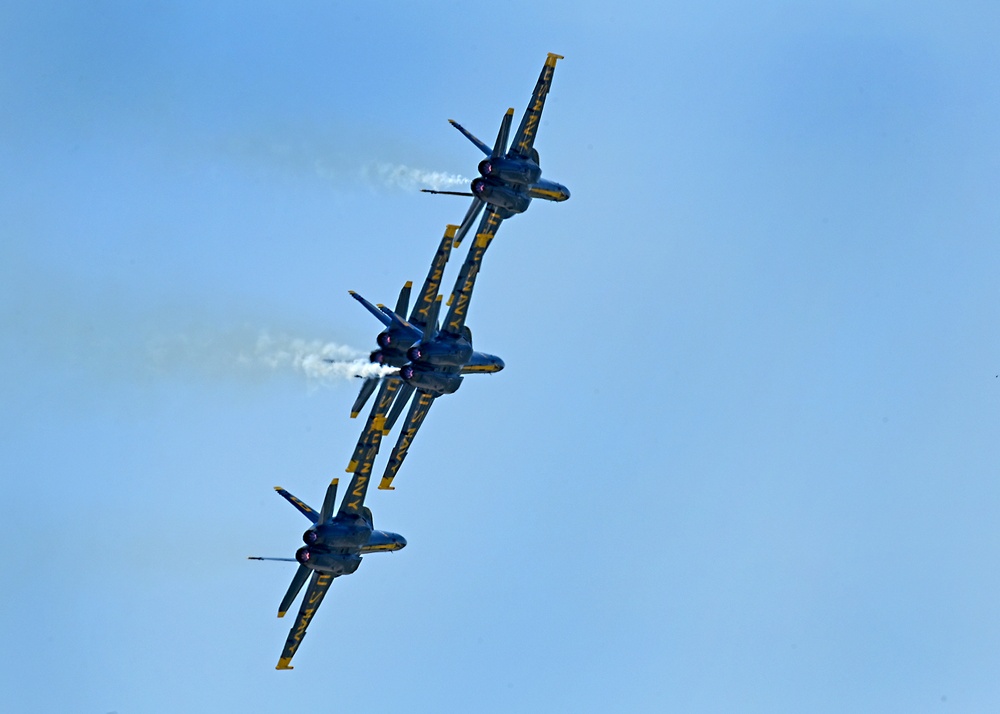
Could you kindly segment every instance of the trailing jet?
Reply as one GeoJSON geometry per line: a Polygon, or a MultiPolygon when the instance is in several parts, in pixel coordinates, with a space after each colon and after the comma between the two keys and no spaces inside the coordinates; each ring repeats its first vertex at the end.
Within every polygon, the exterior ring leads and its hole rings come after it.
{"type": "MultiPolygon", "coordinates": [[[[299,562],[299,567],[278,609],[278,617],[284,616],[306,581],[310,579],[296,619],[287,638],[276,669],[292,669],[291,661],[301,643],[310,622],[334,579],[358,570],[363,555],[376,552],[391,552],[405,547],[407,541],[398,534],[374,529],[371,511],[364,503],[374,461],[382,435],[382,428],[363,433],[359,443],[365,453],[358,464],[338,511],[334,511],[339,479],[334,479],[329,486],[319,513],[281,487],[275,490],[313,523],[303,535],[304,546],[298,549],[294,559],[250,557],[255,560],[273,560],[299,562]]],[[[373,406],[370,420],[380,426],[392,401],[388,394],[388,382],[384,382],[378,398],[373,406]]]]}
{"type": "MultiPolygon", "coordinates": [[[[470,300],[485,252],[492,240],[496,229],[494,224],[478,235],[462,266],[449,302],[449,310],[442,325],[436,325],[442,297],[437,297],[420,340],[411,346],[407,352],[409,361],[400,368],[399,377],[403,383],[403,389],[409,388],[417,391],[386,467],[379,489],[392,490],[392,482],[406,455],[415,435],[435,399],[439,396],[457,391],[466,374],[474,372],[495,372],[503,369],[504,363],[499,357],[473,351],[472,333],[465,323],[470,300]]],[[[393,411],[401,408],[398,399],[393,411]]]]}
{"type": "Polygon", "coordinates": [[[473,200],[455,237],[455,246],[459,245],[486,204],[490,206],[480,225],[479,234],[489,225],[498,226],[501,221],[526,210],[534,197],[559,202],[569,199],[570,193],[565,186],[542,178],[538,151],[533,147],[546,96],[549,91],[557,60],[564,58],[560,55],[549,53],[536,84],[531,100],[509,147],[507,143],[514,110],[509,108],[503,118],[494,147],[490,148],[454,120],[448,121],[487,156],[478,166],[480,176],[471,182],[471,193],[425,190],[429,193],[441,193],[472,196],[473,200]]]}

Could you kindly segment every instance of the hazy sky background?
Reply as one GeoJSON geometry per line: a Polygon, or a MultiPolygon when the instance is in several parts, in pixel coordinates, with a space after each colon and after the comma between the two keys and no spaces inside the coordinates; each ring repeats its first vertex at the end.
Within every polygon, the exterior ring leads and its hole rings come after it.
{"type": "Polygon", "coordinates": [[[2,600],[0,710],[25,712],[281,711],[314,706],[363,711],[984,712],[1000,707],[1000,376],[1000,200],[1000,8],[988,2],[817,2],[407,4],[395,2],[189,3],[7,3],[0,11],[0,424],[2,600]],[[366,355],[380,326],[346,292],[391,304],[404,280],[421,281],[446,223],[459,223],[467,201],[417,193],[428,181],[475,175],[479,152],[445,122],[452,117],[491,144],[506,107],[522,113],[547,52],[562,53],[536,144],[545,174],[573,191],[566,204],[538,203],[503,225],[486,258],[469,316],[476,347],[506,360],[502,374],[469,377],[458,394],[438,400],[396,480],[396,492],[370,492],[376,525],[407,537],[405,551],[368,557],[356,575],[336,580],[289,672],[273,671],[290,622],[274,617],[295,565],[246,561],[246,555],[292,556],[308,523],[271,491],[278,484],[318,507],[330,478],[343,472],[363,423],[347,418],[358,380],[318,380],[271,357],[278,348],[336,343],[366,355]]]}

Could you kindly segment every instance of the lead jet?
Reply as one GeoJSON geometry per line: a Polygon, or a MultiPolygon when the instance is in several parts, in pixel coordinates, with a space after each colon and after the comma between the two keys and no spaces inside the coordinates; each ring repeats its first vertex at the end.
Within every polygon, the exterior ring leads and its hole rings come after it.
{"type": "MultiPolygon", "coordinates": [[[[364,454],[355,471],[338,511],[334,512],[339,479],[334,478],[328,487],[320,513],[280,487],[274,488],[313,524],[303,535],[304,546],[298,549],[294,558],[270,558],[250,557],[255,560],[273,560],[299,562],[299,567],[278,609],[278,618],[284,616],[306,581],[310,579],[296,619],[287,638],[276,669],[292,669],[291,662],[305,635],[307,628],[335,578],[356,572],[365,554],[380,552],[393,552],[406,546],[406,540],[398,534],[374,529],[372,512],[364,503],[371,476],[372,467],[382,436],[381,428],[362,434],[359,444],[364,447],[364,454]]],[[[378,424],[384,421],[391,399],[385,382],[372,409],[371,420],[378,424]]]]}
{"type": "Polygon", "coordinates": [[[497,224],[486,225],[484,232],[478,234],[462,266],[449,302],[449,312],[440,328],[436,325],[442,297],[436,297],[434,308],[421,337],[407,352],[409,361],[400,368],[399,376],[404,388],[408,387],[417,391],[384,472],[378,489],[393,490],[392,482],[406,455],[415,435],[435,399],[439,396],[456,392],[467,373],[474,372],[495,372],[503,368],[504,364],[501,358],[473,351],[471,331],[465,323],[470,300],[484,255],[494,236],[497,224]]]}
{"type": "Polygon", "coordinates": [[[502,120],[494,147],[490,148],[454,120],[448,121],[487,156],[478,165],[480,176],[471,182],[471,193],[440,191],[423,188],[423,192],[473,196],[473,200],[455,237],[455,246],[459,245],[485,206],[489,206],[488,212],[484,215],[478,232],[482,233],[485,227],[526,211],[533,197],[560,202],[570,198],[570,191],[561,184],[541,178],[540,160],[534,142],[545,100],[550,88],[555,66],[561,55],[549,53],[536,84],[531,100],[509,147],[507,143],[514,109],[508,109],[502,120]]]}

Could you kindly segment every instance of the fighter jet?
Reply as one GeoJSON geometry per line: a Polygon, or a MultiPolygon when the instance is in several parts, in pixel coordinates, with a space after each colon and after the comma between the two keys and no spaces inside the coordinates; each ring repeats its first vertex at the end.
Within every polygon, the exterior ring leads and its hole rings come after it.
{"type": "Polygon", "coordinates": [[[480,176],[471,182],[471,193],[423,189],[423,192],[473,196],[473,200],[455,237],[455,246],[459,245],[486,204],[490,209],[480,223],[479,234],[489,225],[498,225],[501,221],[526,210],[534,197],[559,202],[569,199],[570,193],[565,186],[542,178],[538,151],[533,147],[546,96],[549,90],[557,60],[564,58],[560,55],[549,53],[536,84],[532,98],[508,149],[507,142],[514,109],[508,109],[502,120],[493,150],[452,119],[448,121],[487,156],[478,165],[480,176]]]}
{"type": "MultiPolygon", "coordinates": [[[[362,435],[359,443],[366,453],[359,463],[338,511],[334,513],[338,482],[336,478],[330,483],[319,513],[281,487],[274,488],[313,524],[303,535],[304,546],[298,549],[294,559],[250,557],[255,560],[298,561],[299,567],[278,609],[278,617],[284,616],[307,579],[311,578],[296,619],[287,638],[276,669],[292,669],[291,662],[304,637],[307,628],[335,578],[356,572],[365,554],[396,551],[406,546],[406,540],[398,534],[374,529],[372,514],[364,502],[371,476],[371,470],[383,431],[379,428],[362,435]]],[[[380,425],[392,400],[387,398],[387,383],[383,383],[383,388],[372,410],[371,419],[380,425]]]]}
{"type": "MultiPolygon", "coordinates": [[[[383,305],[374,305],[352,290],[351,295],[387,327],[376,339],[381,348],[371,354],[372,362],[401,368],[409,362],[409,348],[427,335],[433,337],[438,331],[437,317],[439,312],[437,301],[440,284],[458,226],[448,225],[421,291],[408,320],[383,305]]],[[[390,412],[382,425],[383,435],[388,434],[407,404],[418,385],[393,374],[382,378],[384,384],[388,384],[390,399],[395,399],[390,412]]],[[[464,360],[448,378],[453,385],[454,392],[463,374],[500,371],[504,362],[495,356],[472,351],[470,339],[469,352],[462,356],[464,360]]],[[[370,392],[368,379],[352,409],[352,417],[356,415],[370,392]]],[[[361,455],[360,444],[345,470],[352,473],[361,455]]],[[[409,295],[408,289],[405,285],[396,308],[405,310],[409,295]]],[[[491,228],[479,238],[488,244],[492,237],[491,228]]],[[[370,419],[364,434],[374,426],[370,419]]],[[[379,378],[370,378],[375,384],[379,378]]]]}
{"type": "MultiPolygon", "coordinates": [[[[421,290],[414,305],[408,321],[397,316],[406,316],[413,283],[408,281],[401,290],[394,311],[385,310],[383,305],[373,305],[356,292],[350,291],[351,295],[378,319],[382,322],[385,328],[376,338],[378,348],[370,354],[371,362],[390,367],[400,367],[407,362],[406,352],[412,344],[420,339],[435,297],[438,293],[441,280],[453,246],[453,239],[458,227],[449,225],[438,247],[421,290]]],[[[379,382],[380,377],[370,377],[365,379],[359,394],[351,409],[351,418],[356,418],[379,382]]],[[[394,419],[386,425],[391,429],[394,419]]]]}
{"type": "MultiPolygon", "coordinates": [[[[449,310],[443,324],[438,328],[436,318],[441,306],[441,296],[437,297],[433,311],[426,324],[420,340],[407,350],[409,361],[400,368],[399,377],[403,382],[403,388],[416,388],[418,396],[414,399],[386,467],[378,489],[393,490],[392,482],[406,455],[415,435],[435,399],[439,396],[457,391],[466,374],[474,372],[495,372],[504,368],[501,358],[473,351],[471,330],[465,324],[469,303],[485,252],[494,237],[496,223],[478,235],[462,266],[449,302],[449,310]]],[[[397,399],[394,411],[400,406],[397,399]]]]}

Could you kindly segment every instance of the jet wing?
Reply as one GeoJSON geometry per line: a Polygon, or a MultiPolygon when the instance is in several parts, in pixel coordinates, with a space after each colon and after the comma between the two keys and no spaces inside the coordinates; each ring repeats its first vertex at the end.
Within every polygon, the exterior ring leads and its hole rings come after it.
{"type": "MultiPolygon", "coordinates": [[[[346,470],[349,473],[356,472],[366,455],[377,433],[379,439],[375,443],[375,454],[377,455],[379,443],[385,427],[386,416],[403,381],[396,375],[389,375],[383,379],[376,399],[346,470]]],[[[374,455],[370,458],[374,460],[374,455]]]]}
{"type": "Polygon", "coordinates": [[[353,475],[337,515],[350,514],[365,518],[364,500],[370,483],[373,465],[380,448],[387,411],[392,403],[395,393],[402,381],[398,376],[384,380],[382,389],[369,417],[365,432],[363,432],[356,448],[356,458],[352,460],[353,475]],[[390,386],[390,382],[394,382],[394,386],[390,386]]]}
{"type": "Polygon", "coordinates": [[[502,219],[498,212],[491,206],[489,211],[484,215],[475,238],[475,242],[470,248],[459,274],[454,289],[448,302],[449,310],[441,328],[445,332],[458,336],[462,335],[467,315],[468,307],[484,254],[494,237],[502,219]]]}
{"type": "Polygon", "coordinates": [[[535,137],[539,124],[546,96],[549,91],[557,60],[564,58],[560,55],[549,53],[537,82],[530,102],[523,116],[510,148],[507,154],[527,158],[531,157],[535,137]]]}
{"type": "Polygon", "coordinates": [[[428,317],[440,290],[441,281],[452,249],[455,236],[458,226],[448,225],[430,266],[429,272],[410,314],[410,321],[422,329],[427,322],[428,317]]]}
{"type": "Polygon", "coordinates": [[[392,482],[406,455],[416,433],[420,427],[435,399],[434,395],[418,390],[417,395],[413,400],[407,416],[406,423],[400,433],[379,486],[380,490],[393,490],[392,482]]]}
{"type": "Polygon", "coordinates": [[[302,601],[297,618],[290,631],[276,669],[280,670],[293,668],[290,663],[302,640],[309,624],[335,577],[329,574],[323,574],[314,571],[310,582],[302,601]]]}

